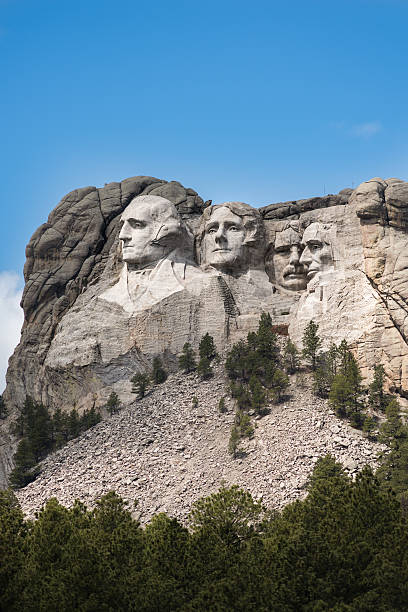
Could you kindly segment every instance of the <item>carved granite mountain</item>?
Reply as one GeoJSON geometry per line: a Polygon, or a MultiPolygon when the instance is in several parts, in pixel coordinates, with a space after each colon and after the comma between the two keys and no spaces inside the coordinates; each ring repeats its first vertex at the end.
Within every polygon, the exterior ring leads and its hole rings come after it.
{"type": "MultiPolygon", "coordinates": [[[[408,277],[408,183],[395,179],[372,179],[354,190],[346,189],[335,195],[270,205],[257,209],[241,202],[227,202],[214,206],[180,184],[147,177],[136,177],[98,189],[93,187],[76,190],[64,198],[30,240],[24,273],[26,282],[22,303],[25,319],[20,343],[10,361],[4,397],[15,417],[27,394],[53,408],[81,408],[104,404],[112,389],[124,400],[131,376],[149,367],[154,356],[160,355],[170,370],[174,368],[183,344],[188,341],[196,348],[203,333],[211,333],[221,353],[256,327],[261,311],[269,311],[275,323],[288,327],[291,338],[300,345],[305,325],[314,318],[326,346],[346,338],[358,358],[364,375],[369,378],[374,364],[383,363],[389,389],[408,397],[408,325],[407,321],[408,277]]],[[[5,483],[15,445],[4,426],[0,436],[0,483],[5,483]]]]}

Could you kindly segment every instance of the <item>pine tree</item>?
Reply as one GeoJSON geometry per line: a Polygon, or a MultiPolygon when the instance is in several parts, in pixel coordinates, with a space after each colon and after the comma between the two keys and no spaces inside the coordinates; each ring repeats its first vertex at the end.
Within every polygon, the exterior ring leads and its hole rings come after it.
{"type": "Polygon", "coordinates": [[[77,409],[73,408],[70,412],[68,416],[67,422],[68,428],[68,433],[69,439],[73,439],[79,436],[81,428],[80,418],[77,409]]]}
{"type": "Polygon", "coordinates": [[[386,408],[386,421],[380,426],[380,441],[391,447],[397,443],[401,439],[407,437],[408,433],[408,428],[403,422],[400,414],[401,408],[396,398],[392,398],[389,402],[386,408]]]}
{"type": "Polygon", "coordinates": [[[224,397],[221,397],[218,404],[218,409],[220,413],[224,413],[226,412],[225,399],[224,397]]]}
{"type": "Polygon", "coordinates": [[[348,415],[351,425],[356,428],[361,428],[363,421],[364,404],[362,398],[364,391],[362,385],[362,377],[360,371],[360,369],[354,356],[350,353],[350,357],[348,361],[347,368],[345,374],[349,382],[351,392],[349,409],[348,410],[348,415]]]}
{"type": "Polygon", "coordinates": [[[384,382],[385,374],[384,367],[380,364],[374,366],[374,377],[372,382],[369,386],[369,392],[368,401],[369,405],[373,410],[380,411],[384,412],[388,403],[391,397],[384,392],[384,382]]]}
{"type": "Polygon", "coordinates": [[[112,391],[109,397],[107,402],[106,407],[111,417],[112,417],[113,414],[118,412],[120,408],[120,403],[119,398],[116,392],[112,391]]]}
{"type": "Polygon", "coordinates": [[[371,440],[375,440],[376,436],[372,433],[375,431],[377,425],[376,421],[373,417],[369,415],[364,415],[363,420],[362,431],[366,434],[367,438],[371,440]]]}
{"type": "MultiPolygon", "coordinates": [[[[100,412],[96,409],[94,405],[90,409],[86,409],[80,418],[80,425],[81,431],[85,431],[93,427],[101,421],[102,419],[100,412]]],[[[118,405],[117,410],[121,409],[118,405]]]]}
{"type": "Polygon", "coordinates": [[[248,358],[250,350],[248,344],[242,340],[235,343],[227,355],[225,366],[228,377],[232,380],[240,379],[241,380],[247,380],[248,376],[248,358]]]}
{"type": "Polygon", "coordinates": [[[19,443],[15,454],[13,458],[14,460],[15,466],[9,477],[10,485],[15,489],[22,488],[34,480],[37,476],[39,472],[38,468],[35,467],[37,462],[31,447],[30,443],[27,438],[23,438],[19,443]]]}
{"type": "Polygon", "coordinates": [[[274,392],[276,400],[279,403],[281,400],[284,392],[289,385],[289,379],[287,375],[280,369],[276,369],[273,376],[272,381],[272,388],[274,392]]]}
{"type": "Polygon", "coordinates": [[[276,335],[272,329],[272,320],[269,313],[262,312],[258,326],[258,330],[256,336],[256,351],[261,365],[264,366],[267,362],[275,364],[277,363],[279,356],[279,348],[276,335]]]}
{"type": "Polygon", "coordinates": [[[388,445],[391,451],[384,455],[377,473],[379,478],[386,484],[391,487],[400,498],[408,496],[408,426],[403,423],[400,413],[400,406],[397,400],[393,397],[389,402],[386,408],[386,421],[380,426],[380,441],[388,445]]]}
{"type": "Polygon", "coordinates": [[[246,437],[251,438],[254,433],[254,428],[251,422],[251,420],[248,414],[242,410],[238,409],[235,416],[235,423],[239,430],[240,437],[246,437]]]}
{"type": "Polygon", "coordinates": [[[315,371],[317,362],[318,352],[322,342],[320,338],[317,334],[318,326],[312,319],[306,327],[304,334],[302,339],[303,347],[302,353],[304,358],[308,359],[311,363],[312,370],[315,371]]]}
{"type": "Polygon", "coordinates": [[[190,344],[191,343],[185,343],[181,354],[179,357],[179,366],[185,373],[189,373],[196,369],[197,365],[195,359],[195,354],[190,344]]]}
{"type": "Polygon", "coordinates": [[[233,424],[231,430],[230,436],[228,444],[228,450],[229,452],[233,457],[235,459],[239,450],[239,446],[240,438],[241,438],[239,429],[236,424],[233,424]]]}
{"type": "Polygon", "coordinates": [[[251,407],[251,398],[250,393],[246,385],[242,384],[238,384],[235,389],[235,397],[237,405],[240,410],[248,411],[251,407]]]}
{"type": "Polygon", "coordinates": [[[333,381],[334,377],[337,373],[338,369],[338,348],[333,342],[328,351],[318,355],[317,360],[316,369],[313,374],[314,382],[314,393],[320,397],[327,398],[329,394],[333,381]]]}
{"type": "Polygon", "coordinates": [[[200,360],[204,358],[208,359],[210,361],[217,357],[217,353],[213,337],[207,332],[201,339],[199,345],[199,352],[200,360]]]}
{"type": "Polygon", "coordinates": [[[203,380],[205,380],[212,377],[213,376],[213,372],[210,359],[209,358],[204,356],[203,358],[202,356],[197,367],[197,371],[200,376],[203,380]]]}
{"type": "Polygon", "coordinates": [[[283,362],[287,373],[292,374],[296,372],[299,368],[299,352],[295,344],[288,338],[284,348],[283,358],[283,362]]]}
{"type": "Polygon", "coordinates": [[[12,423],[11,428],[11,432],[16,435],[22,437],[33,427],[34,419],[35,403],[30,396],[26,396],[22,409],[19,415],[16,420],[12,423]]]}
{"type": "Polygon", "coordinates": [[[150,382],[150,377],[145,373],[139,373],[132,377],[131,381],[133,384],[132,389],[132,393],[138,393],[140,400],[144,397],[147,389],[150,382]]]}
{"type": "Polygon", "coordinates": [[[251,406],[256,414],[260,415],[264,413],[264,409],[266,401],[266,394],[258,378],[254,375],[250,377],[249,385],[251,396],[250,395],[251,406]]]}
{"type": "Polygon", "coordinates": [[[363,412],[364,406],[362,398],[363,390],[361,383],[362,379],[358,365],[352,354],[346,366],[346,372],[337,374],[334,378],[332,386],[329,395],[329,401],[338,416],[342,418],[348,417],[352,426],[357,428],[361,428],[364,418],[363,412]]]}
{"type": "Polygon", "coordinates": [[[164,369],[161,361],[159,357],[155,357],[153,360],[152,371],[151,380],[156,384],[160,384],[164,382],[167,378],[167,373],[164,369]]]}
{"type": "Polygon", "coordinates": [[[34,403],[33,412],[33,419],[31,424],[27,428],[25,436],[29,441],[31,449],[37,462],[44,458],[51,449],[52,447],[52,424],[50,415],[48,409],[42,404],[34,403]]]}

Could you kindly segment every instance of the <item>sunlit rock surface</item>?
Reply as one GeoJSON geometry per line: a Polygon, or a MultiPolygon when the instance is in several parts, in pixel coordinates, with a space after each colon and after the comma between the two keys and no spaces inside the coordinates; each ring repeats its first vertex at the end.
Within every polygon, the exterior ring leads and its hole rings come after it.
{"type": "Polygon", "coordinates": [[[150,177],[136,177],[98,189],[90,186],[67,194],[26,246],[25,286],[22,304],[26,315],[20,343],[10,361],[4,398],[13,411],[0,436],[0,483],[5,484],[15,444],[7,432],[9,422],[21,407],[27,394],[51,407],[82,408],[104,404],[113,389],[120,395],[134,373],[149,368],[154,356],[161,356],[168,369],[176,369],[177,357],[186,341],[196,349],[202,335],[209,331],[221,353],[256,327],[261,311],[269,311],[275,324],[288,327],[291,338],[300,346],[305,326],[313,318],[326,347],[345,338],[358,358],[364,375],[369,378],[374,364],[383,363],[389,389],[408,397],[407,299],[408,286],[408,183],[395,179],[371,179],[353,190],[347,188],[338,194],[270,205],[255,209],[250,203],[228,202],[213,206],[188,187],[150,177]]]}

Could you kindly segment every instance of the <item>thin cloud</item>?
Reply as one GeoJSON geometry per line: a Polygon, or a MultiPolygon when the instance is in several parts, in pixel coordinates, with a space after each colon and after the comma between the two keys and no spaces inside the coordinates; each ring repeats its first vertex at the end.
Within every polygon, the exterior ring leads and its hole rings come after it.
{"type": "Polygon", "coordinates": [[[330,124],[331,128],[343,133],[350,137],[365,139],[371,138],[383,130],[383,127],[380,121],[365,122],[357,124],[351,124],[343,120],[333,121],[330,124]]]}
{"type": "Polygon", "coordinates": [[[22,292],[21,285],[21,279],[16,273],[10,272],[0,272],[0,393],[3,392],[5,385],[5,375],[8,364],[8,360],[19,341],[21,328],[23,321],[23,312],[19,304],[21,299],[22,292]]]}
{"type": "Polygon", "coordinates": [[[352,127],[351,133],[356,136],[364,138],[368,138],[378,133],[382,130],[382,124],[378,121],[372,121],[374,122],[369,122],[358,124],[352,127]]]}

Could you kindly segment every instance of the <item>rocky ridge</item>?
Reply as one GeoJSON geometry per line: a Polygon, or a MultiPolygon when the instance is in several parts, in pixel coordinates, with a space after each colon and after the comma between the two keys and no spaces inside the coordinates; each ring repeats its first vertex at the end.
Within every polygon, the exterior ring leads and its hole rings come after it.
{"type": "Polygon", "coordinates": [[[214,378],[202,382],[196,374],[185,375],[178,373],[170,376],[165,383],[155,388],[142,400],[136,400],[111,418],[102,422],[43,461],[40,476],[32,483],[16,493],[25,513],[32,517],[51,496],[69,507],[77,498],[89,505],[109,490],[114,490],[133,506],[134,500],[139,501],[135,513],[145,522],[161,511],[185,520],[194,500],[212,493],[222,485],[240,484],[271,508],[278,508],[306,494],[305,484],[319,456],[331,453],[353,475],[366,464],[374,466],[383,446],[372,442],[335,416],[325,401],[312,395],[311,382],[303,372],[291,377],[290,394],[283,403],[270,405],[270,414],[254,420],[255,430],[253,439],[243,441],[244,456],[234,460],[228,453],[228,440],[234,417],[234,401],[229,397],[222,366],[218,364],[214,378]],[[226,412],[221,415],[218,410],[218,402],[223,395],[226,399],[226,412]],[[193,408],[192,400],[196,395],[198,406],[193,408]]]}

